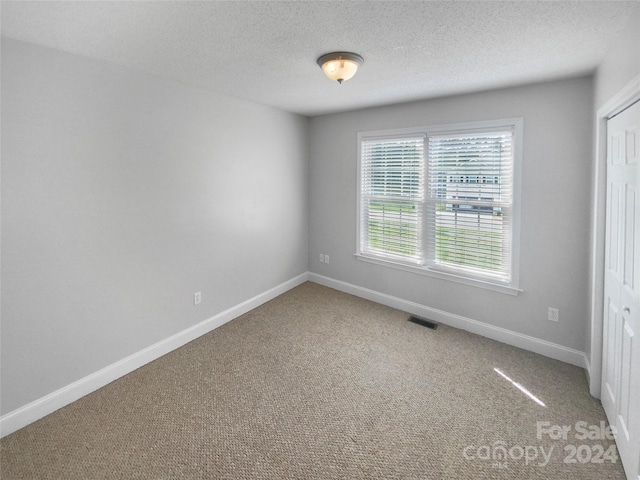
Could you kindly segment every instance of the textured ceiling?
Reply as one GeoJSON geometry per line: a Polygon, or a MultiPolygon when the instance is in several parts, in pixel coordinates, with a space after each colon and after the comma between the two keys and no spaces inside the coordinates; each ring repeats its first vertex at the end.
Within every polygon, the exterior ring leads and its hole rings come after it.
{"type": "Polygon", "coordinates": [[[25,2],[1,1],[2,35],[134,68],[138,70],[305,115],[313,115],[580,75],[593,71],[639,2],[585,1],[500,2],[484,1],[379,1],[371,2],[339,1],[79,2],[35,1],[25,2]],[[320,55],[335,50],[357,51],[366,60],[354,79],[340,85],[325,78],[315,61],[320,55]]]}

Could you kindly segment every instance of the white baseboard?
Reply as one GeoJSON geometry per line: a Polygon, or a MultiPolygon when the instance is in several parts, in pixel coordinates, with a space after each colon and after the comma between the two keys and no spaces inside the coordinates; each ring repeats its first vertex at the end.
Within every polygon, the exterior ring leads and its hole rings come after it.
{"type": "Polygon", "coordinates": [[[67,405],[158,358],[215,329],[235,318],[265,303],[308,280],[308,271],[262,293],[159,342],[129,356],[75,382],[0,417],[0,438],[7,435],[67,405]]]}
{"type": "Polygon", "coordinates": [[[586,353],[585,352],[584,359],[584,367],[588,385],[590,386],[590,393],[593,397],[593,394],[591,386],[591,364],[588,357],[586,353]]]}
{"type": "Polygon", "coordinates": [[[385,305],[439,322],[457,328],[461,329],[514,346],[580,367],[586,368],[588,364],[587,357],[584,352],[502,328],[491,325],[469,318],[454,314],[413,302],[338,280],[310,272],[309,281],[385,305]]]}

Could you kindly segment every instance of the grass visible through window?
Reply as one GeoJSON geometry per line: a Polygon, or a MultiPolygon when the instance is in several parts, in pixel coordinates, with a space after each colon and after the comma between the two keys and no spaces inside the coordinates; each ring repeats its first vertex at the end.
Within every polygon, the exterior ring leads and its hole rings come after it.
{"type": "Polygon", "coordinates": [[[419,256],[418,241],[419,232],[417,228],[418,210],[414,203],[402,202],[390,202],[370,201],[369,208],[368,234],[370,248],[384,252],[413,258],[419,256]]]}
{"type": "Polygon", "coordinates": [[[472,267],[492,271],[499,271],[501,267],[502,247],[501,234],[467,229],[444,227],[436,227],[436,261],[461,266],[472,267]]]}
{"type": "MultiPolygon", "coordinates": [[[[465,214],[465,216],[477,218],[478,228],[468,228],[468,221],[464,227],[446,226],[436,226],[435,251],[436,262],[457,266],[475,268],[487,271],[500,271],[502,264],[503,246],[501,233],[486,230],[494,225],[486,226],[494,222],[499,222],[500,217],[484,214],[465,214]]],[[[419,209],[415,203],[395,201],[386,202],[372,200],[369,205],[368,236],[370,249],[407,258],[415,259],[421,256],[419,239],[418,222],[419,209]]],[[[448,215],[440,207],[437,215],[448,215]]]]}

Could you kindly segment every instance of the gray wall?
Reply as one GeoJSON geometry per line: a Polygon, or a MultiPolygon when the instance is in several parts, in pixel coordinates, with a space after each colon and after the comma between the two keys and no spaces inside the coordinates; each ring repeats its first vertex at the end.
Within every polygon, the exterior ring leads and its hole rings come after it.
{"type": "Polygon", "coordinates": [[[2,39],[2,336],[1,340],[2,414],[7,413],[307,271],[308,245],[308,119],[285,112],[56,51],[2,39]],[[202,304],[194,308],[191,294],[202,290],[202,304]]]}
{"type": "Polygon", "coordinates": [[[311,119],[310,184],[310,240],[309,259],[310,271],[387,294],[572,348],[584,352],[587,329],[590,185],[593,89],[591,76],[514,88],[317,117],[311,119]],[[522,185],[520,287],[525,291],[516,297],[359,261],[354,256],[356,245],[356,134],[363,131],[497,119],[512,117],[524,117],[524,139],[522,185]],[[560,308],[560,323],[552,323],[547,320],[548,306],[560,308]],[[319,253],[330,254],[331,263],[327,265],[319,262],[319,253]]]}
{"type": "Polygon", "coordinates": [[[640,29],[640,4],[636,9],[634,14],[629,17],[627,25],[621,34],[617,37],[608,50],[604,59],[597,70],[595,77],[595,109],[599,108],[640,73],[640,29]]]}

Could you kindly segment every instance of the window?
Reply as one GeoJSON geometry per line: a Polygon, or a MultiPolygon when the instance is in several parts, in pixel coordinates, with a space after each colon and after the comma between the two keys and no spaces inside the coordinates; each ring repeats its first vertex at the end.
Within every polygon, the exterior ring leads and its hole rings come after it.
{"type": "Polygon", "coordinates": [[[518,208],[518,180],[522,119],[507,120],[397,131],[359,133],[359,213],[358,258],[410,269],[422,273],[517,294],[518,208]]]}
{"type": "Polygon", "coordinates": [[[424,197],[424,135],[419,137],[370,139],[362,141],[362,188],[361,195],[363,236],[362,253],[419,264],[422,260],[422,229],[424,197]]]}

